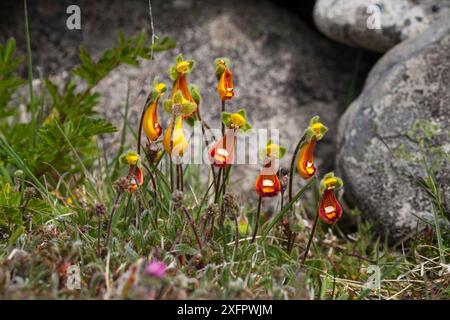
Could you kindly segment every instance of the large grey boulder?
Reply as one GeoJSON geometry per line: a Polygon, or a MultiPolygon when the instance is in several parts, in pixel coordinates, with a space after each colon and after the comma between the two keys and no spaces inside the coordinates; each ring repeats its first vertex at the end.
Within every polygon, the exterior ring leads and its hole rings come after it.
{"type": "Polygon", "coordinates": [[[337,170],[345,182],[345,198],[354,205],[361,209],[364,216],[377,223],[395,239],[414,231],[419,218],[432,221],[432,207],[430,199],[423,190],[413,183],[409,176],[415,179],[426,176],[425,169],[422,164],[408,156],[420,157],[418,144],[410,140],[406,134],[417,121],[426,121],[431,124],[440,126],[440,130],[435,133],[430,144],[434,147],[440,147],[447,156],[447,160],[442,160],[436,172],[437,180],[445,202],[447,211],[450,203],[450,164],[448,158],[450,150],[450,55],[450,19],[446,18],[432,26],[422,34],[397,46],[386,54],[376,65],[371,72],[361,95],[347,110],[340,121],[338,139],[337,170]]]}
{"type": "Polygon", "coordinates": [[[332,39],[350,45],[369,49],[378,52],[385,52],[403,40],[412,38],[424,31],[435,21],[450,12],[450,0],[444,0],[331,0],[317,0],[314,12],[314,19],[319,30],[332,39]]]}

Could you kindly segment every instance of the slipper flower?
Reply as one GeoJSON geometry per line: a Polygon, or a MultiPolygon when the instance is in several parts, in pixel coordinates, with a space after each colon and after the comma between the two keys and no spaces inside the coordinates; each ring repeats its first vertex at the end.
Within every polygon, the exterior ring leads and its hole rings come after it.
{"type": "MultiPolygon", "coordinates": [[[[183,112],[183,118],[188,118],[197,111],[197,103],[192,95],[188,85],[187,79],[187,75],[191,72],[194,65],[194,60],[184,60],[181,54],[176,57],[176,64],[169,69],[169,74],[170,78],[174,81],[171,93],[171,99],[173,99],[176,94],[180,92],[182,96],[184,105],[189,105],[189,112],[183,112]]],[[[174,103],[169,103],[170,99],[165,101],[165,108],[170,107],[174,103]]]]}
{"type": "Polygon", "coordinates": [[[160,136],[162,132],[162,129],[159,123],[157,115],[157,109],[160,97],[166,91],[166,87],[164,83],[155,83],[151,97],[149,102],[149,106],[146,111],[144,115],[143,122],[143,128],[148,138],[152,141],[156,141],[160,136]]]}
{"type": "Polygon", "coordinates": [[[328,173],[322,180],[320,186],[321,194],[321,198],[319,208],[319,216],[328,224],[332,224],[341,218],[343,212],[342,207],[335,197],[335,190],[336,190],[342,187],[343,183],[341,179],[337,177],[335,177],[333,173],[328,173]]]}
{"type": "Polygon", "coordinates": [[[300,150],[299,157],[297,164],[298,171],[300,175],[303,179],[308,179],[312,177],[316,172],[316,168],[314,164],[314,150],[316,139],[313,137],[311,141],[303,144],[300,150]]]}
{"type": "Polygon", "coordinates": [[[274,164],[276,159],[281,159],[284,155],[286,149],[274,143],[270,140],[267,145],[265,149],[263,150],[264,154],[263,154],[265,163],[262,168],[260,173],[255,183],[255,187],[257,194],[261,197],[273,197],[278,195],[281,191],[281,184],[278,177],[277,172],[278,170],[274,164]]]}
{"type": "Polygon", "coordinates": [[[255,188],[258,195],[262,197],[273,197],[278,195],[281,190],[281,185],[277,175],[275,174],[270,175],[266,175],[260,174],[257,179],[255,184],[255,188]]]}
{"type": "Polygon", "coordinates": [[[229,166],[233,163],[234,159],[234,152],[236,140],[236,135],[234,130],[227,130],[226,135],[213,145],[211,149],[209,154],[211,163],[216,167],[225,168],[229,166]]]}
{"type": "Polygon", "coordinates": [[[219,58],[215,60],[215,74],[219,81],[217,88],[218,93],[222,101],[223,100],[228,100],[234,97],[233,79],[231,70],[229,68],[229,63],[230,65],[229,59],[225,58],[219,58]]]}
{"type": "Polygon", "coordinates": [[[127,177],[128,182],[129,180],[129,192],[133,192],[137,190],[143,183],[143,174],[140,162],[140,155],[133,151],[129,151],[125,153],[120,157],[121,162],[129,165],[129,171],[127,177]]]}
{"type": "Polygon", "coordinates": [[[164,135],[163,144],[164,150],[168,153],[175,153],[176,156],[182,157],[184,153],[188,147],[188,142],[184,135],[183,130],[183,121],[181,116],[178,116],[175,121],[175,125],[173,135],[171,134],[173,126],[172,121],[169,126],[164,135]],[[172,145],[173,149],[171,149],[171,136],[172,138],[172,145]]]}
{"type": "Polygon", "coordinates": [[[225,168],[231,165],[234,161],[235,145],[237,137],[237,133],[240,129],[243,133],[251,129],[251,125],[246,121],[246,113],[244,109],[232,114],[225,112],[222,113],[222,120],[226,127],[233,130],[227,130],[225,136],[215,143],[213,145],[209,152],[209,159],[212,164],[217,167],[221,168],[225,168]]]}
{"type": "Polygon", "coordinates": [[[137,164],[136,166],[130,165],[129,172],[127,176],[127,180],[129,180],[129,192],[133,193],[134,192],[140,187],[141,187],[144,181],[143,180],[143,176],[142,169],[137,164]]]}
{"type": "Polygon", "coordinates": [[[305,141],[301,147],[299,153],[297,165],[298,172],[303,179],[308,179],[312,177],[316,172],[316,168],[314,162],[314,149],[317,141],[321,140],[327,131],[328,130],[326,126],[319,122],[319,117],[317,116],[311,119],[310,124],[308,128],[305,133],[305,141]]]}

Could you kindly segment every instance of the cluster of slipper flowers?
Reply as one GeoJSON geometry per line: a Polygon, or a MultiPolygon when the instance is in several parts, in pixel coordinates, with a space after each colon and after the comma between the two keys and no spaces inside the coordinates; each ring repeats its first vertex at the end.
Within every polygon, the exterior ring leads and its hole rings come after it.
{"type": "MultiPolygon", "coordinates": [[[[183,122],[191,123],[195,120],[200,120],[199,107],[201,100],[200,92],[197,86],[188,84],[187,76],[191,73],[195,63],[193,60],[184,60],[181,54],[176,57],[175,64],[169,68],[169,75],[173,82],[170,94],[163,102],[164,110],[171,115],[168,126],[164,133],[158,118],[158,106],[161,99],[166,94],[167,88],[165,84],[156,80],[153,84],[153,89],[146,102],[141,120],[141,127],[150,145],[162,142],[163,149],[169,155],[172,169],[172,157],[182,157],[189,145],[183,131],[183,122]]],[[[221,119],[222,123],[222,136],[211,145],[208,154],[212,169],[216,188],[216,203],[219,203],[217,195],[220,185],[220,180],[223,176],[223,196],[226,187],[225,170],[230,168],[234,161],[237,136],[239,132],[246,132],[252,128],[247,120],[245,108],[233,113],[225,112],[225,102],[231,100],[234,96],[233,76],[230,67],[230,60],[226,58],[217,58],[215,62],[215,75],[218,81],[217,92],[222,103],[221,119]],[[215,175],[214,168],[219,169],[219,174],[215,175]]],[[[255,182],[255,190],[259,198],[258,210],[254,229],[253,242],[257,233],[260,207],[262,198],[272,198],[278,196],[283,189],[278,174],[278,161],[286,154],[286,148],[269,141],[262,153],[263,163],[259,174],[255,182]]],[[[316,176],[317,170],[314,159],[314,152],[316,144],[322,139],[328,130],[317,116],[312,118],[293,155],[292,164],[297,158],[296,167],[299,175],[303,180],[308,180],[316,176]]],[[[320,182],[320,202],[318,208],[318,217],[328,224],[333,224],[342,217],[342,207],[336,198],[335,191],[342,187],[342,180],[331,173],[327,173],[320,182]]],[[[139,155],[140,141],[138,141],[138,152],[129,151],[121,156],[121,161],[129,166],[127,178],[129,182],[128,192],[134,193],[143,183],[143,174],[141,160],[139,155]]],[[[246,216],[241,214],[239,218],[239,233],[248,232],[249,228],[246,216]]],[[[293,165],[291,165],[289,184],[292,190],[293,165]]],[[[290,190],[290,201],[292,197],[292,191],[290,190]]]]}

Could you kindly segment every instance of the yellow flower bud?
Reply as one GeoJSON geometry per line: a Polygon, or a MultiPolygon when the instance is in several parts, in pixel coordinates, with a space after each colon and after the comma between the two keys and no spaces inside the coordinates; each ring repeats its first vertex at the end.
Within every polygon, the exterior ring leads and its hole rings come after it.
{"type": "Polygon", "coordinates": [[[233,127],[242,128],[244,125],[245,127],[246,122],[245,118],[240,114],[238,113],[234,113],[232,114],[231,115],[231,123],[233,127]]]}
{"type": "Polygon", "coordinates": [[[328,190],[329,189],[334,188],[335,186],[338,182],[338,180],[334,177],[329,177],[331,178],[327,178],[324,182],[324,184],[328,190]]]}
{"type": "Polygon", "coordinates": [[[159,83],[154,87],[155,91],[160,92],[162,92],[166,87],[167,86],[163,83],[159,83]]]}
{"type": "Polygon", "coordinates": [[[131,165],[135,165],[139,159],[139,155],[137,153],[133,152],[130,152],[126,154],[125,157],[126,162],[131,165]]]}
{"type": "Polygon", "coordinates": [[[280,153],[280,146],[276,144],[270,143],[272,144],[267,145],[266,150],[266,154],[269,158],[272,157],[279,157],[280,153]]]}
{"type": "Polygon", "coordinates": [[[189,62],[187,61],[180,61],[182,62],[177,63],[176,68],[177,72],[183,74],[188,72],[189,68],[189,62]]]}

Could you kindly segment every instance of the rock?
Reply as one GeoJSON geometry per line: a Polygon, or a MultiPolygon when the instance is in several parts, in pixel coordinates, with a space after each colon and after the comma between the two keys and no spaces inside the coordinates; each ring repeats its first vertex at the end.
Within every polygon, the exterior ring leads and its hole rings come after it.
{"type": "Polygon", "coordinates": [[[422,34],[397,46],[389,52],[378,62],[369,75],[362,93],[343,115],[339,124],[338,147],[336,162],[338,174],[343,178],[345,186],[345,199],[359,208],[364,216],[379,224],[383,231],[387,232],[395,239],[415,230],[418,217],[432,221],[432,209],[430,198],[408,178],[411,174],[415,179],[426,177],[424,166],[418,161],[407,158],[408,154],[418,158],[420,154],[417,144],[408,139],[407,134],[417,121],[426,122],[439,126],[440,130],[433,135],[431,145],[442,149],[447,155],[447,160],[441,160],[435,172],[439,186],[445,201],[447,213],[450,202],[450,165],[448,158],[450,147],[450,138],[448,131],[450,124],[450,19],[448,17],[434,24],[422,34]]]}
{"type": "Polygon", "coordinates": [[[432,22],[450,13],[450,0],[332,0],[317,0],[314,12],[314,20],[319,30],[329,37],[339,42],[380,52],[385,52],[401,41],[412,38],[426,30],[432,22]]]}
{"type": "MultiPolygon", "coordinates": [[[[130,105],[129,120],[132,127],[137,129],[139,116],[155,75],[172,86],[166,71],[180,52],[187,58],[194,58],[198,62],[188,80],[199,86],[203,97],[201,108],[203,117],[212,127],[219,128],[220,104],[216,90],[217,81],[214,75],[214,59],[221,56],[229,56],[233,62],[232,69],[235,81],[235,97],[227,106],[228,111],[236,111],[242,107],[246,108],[250,123],[256,128],[280,129],[281,143],[289,149],[282,165],[288,166],[293,149],[312,116],[319,115],[330,128],[329,135],[317,146],[317,164],[322,175],[334,166],[335,139],[339,117],[354,94],[359,92],[367,73],[377,56],[366,53],[359,63],[355,63],[359,54],[357,50],[338,44],[323,37],[291,11],[269,1],[206,1],[175,0],[171,1],[152,1],[155,33],[159,36],[171,36],[177,43],[177,49],[157,54],[155,61],[143,62],[140,68],[121,66],[101,82],[97,89],[103,96],[98,111],[121,129],[128,81],[130,85],[130,105]]],[[[76,49],[82,44],[95,58],[103,50],[116,44],[117,30],[121,29],[130,36],[143,29],[150,31],[148,1],[78,1],[82,15],[82,31],[68,31],[57,17],[65,14],[65,6],[55,1],[52,17],[45,17],[49,24],[44,27],[46,31],[57,29],[57,34],[71,34],[64,39],[64,46],[76,49]]],[[[34,66],[42,66],[45,76],[49,73],[61,73],[61,67],[70,68],[78,59],[68,52],[62,57],[65,63],[48,69],[47,51],[39,48],[54,48],[48,36],[32,33],[32,46],[39,44],[33,52],[34,66]]],[[[236,192],[243,190],[251,191],[259,169],[257,165],[249,166],[239,166],[232,176],[239,183],[236,192]]],[[[114,156],[119,145],[120,134],[104,136],[104,146],[114,156]]],[[[39,14],[30,15],[31,32],[44,22],[39,14]]],[[[167,127],[163,110],[160,106],[159,113],[163,121],[163,128],[167,127]]],[[[134,145],[133,135],[129,134],[128,141],[134,145]]]]}

